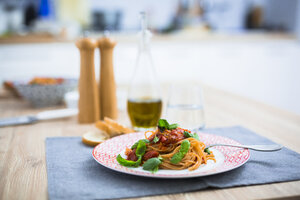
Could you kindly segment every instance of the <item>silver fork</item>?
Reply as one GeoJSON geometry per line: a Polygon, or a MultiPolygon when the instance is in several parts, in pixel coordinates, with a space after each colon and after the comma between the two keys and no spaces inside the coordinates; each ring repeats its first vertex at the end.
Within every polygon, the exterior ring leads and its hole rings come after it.
{"type": "Polygon", "coordinates": [[[226,146],[233,147],[244,148],[251,149],[257,151],[263,151],[268,152],[281,150],[284,147],[281,145],[276,144],[272,145],[239,145],[223,144],[210,144],[212,145],[208,145],[205,149],[207,149],[214,146],[226,146]]]}

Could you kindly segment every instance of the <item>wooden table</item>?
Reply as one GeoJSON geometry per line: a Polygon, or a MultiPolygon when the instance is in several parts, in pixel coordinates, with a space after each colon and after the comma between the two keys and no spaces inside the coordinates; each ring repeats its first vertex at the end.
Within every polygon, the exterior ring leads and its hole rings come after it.
{"type": "MultiPolygon", "coordinates": [[[[86,131],[91,129],[94,125],[81,125],[77,124],[76,117],[60,120],[55,120],[28,125],[12,127],[0,128],[0,199],[14,200],[15,199],[47,199],[47,178],[45,158],[45,138],[56,136],[80,136],[86,131]]],[[[207,127],[217,127],[237,125],[243,126],[271,139],[275,142],[279,143],[291,149],[300,153],[300,116],[238,96],[212,88],[205,86],[204,89],[205,103],[205,110],[207,127]]],[[[143,199],[187,199],[191,200],[202,199],[265,199],[274,198],[279,199],[281,198],[300,199],[300,181],[289,182],[224,189],[210,189],[197,192],[193,192],[171,195],[140,198],[143,199]]],[[[2,95],[0,98],[0,118],[37,113],[43,109],[37,109],[33,110],[26,102],[2,95]]],[[[120,113],[120,121],[129,122],[124,111],[120,113]]]]}

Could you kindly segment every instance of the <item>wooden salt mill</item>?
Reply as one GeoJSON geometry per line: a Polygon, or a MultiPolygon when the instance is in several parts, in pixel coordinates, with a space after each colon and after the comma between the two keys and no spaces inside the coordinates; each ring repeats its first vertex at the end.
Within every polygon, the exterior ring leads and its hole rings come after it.
{"type": "Polygon", "coordinates": [[[78,119],[79,123],[92,123],[98,121],[100,117],[99,95],[98,91],[97,84],[95,77],[94,62],[94,51],[97,45],[96,41],[92,39],[88,38],[82,38],[76,42],[76,46],[77,46],[80,52],[80,68],[79,91],[79,96],[78,109],[79,111],[78,115],[78,119]]]}
{"type": "Polygon", "coordinates": [[[101,120],[105,117],[110,117],[108,118],[116,119],[118,115],[117,104],[116,89],[116,85],[114,77],[113,62],[113,50],[116,44],[116,42],[106,36],[104,37],[99,39],[98,42],[98,46],[100,49],[100,84],[99,88],[100,92],[100,98],[101,120]]]}

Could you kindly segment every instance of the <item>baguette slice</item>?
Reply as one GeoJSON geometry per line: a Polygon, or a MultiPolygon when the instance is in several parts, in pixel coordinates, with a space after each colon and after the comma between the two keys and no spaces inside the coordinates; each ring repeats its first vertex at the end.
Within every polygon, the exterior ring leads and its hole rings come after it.
{"type": "Polygon", "coordinates": [[[96,122],[95,125],[96,127],[102,131],[103,131],[109,134],[110,136],[111,128],[111,127],[103,121],[100,121],[100,120],[96,122]]]}
{"type": "Polygon", "coordinates": [[[104,122],[112,127],[115,132],[119,133],[123,133],[123,134],[135,132],[134,130],[124,126],[125,125],[120,124],[114,120],[110,119],[112,118],[105,117],[104,120],[104,122]]]}
{"type": "Polygon", "coordinates": [[[104,132],[100,132],[90,131],[86,133],[82,136],[82,142],[87,145],[91,146],[95,146],[101,143],[107,139],[108,139],[108,137],[104,132]]]}

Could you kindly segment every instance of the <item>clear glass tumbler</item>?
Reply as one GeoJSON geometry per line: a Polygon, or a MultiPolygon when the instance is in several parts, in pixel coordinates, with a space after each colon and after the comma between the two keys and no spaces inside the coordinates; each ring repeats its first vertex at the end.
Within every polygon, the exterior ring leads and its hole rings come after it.
{"type": "Polygon", "coordinates": [[[168,99],[166,116],[169,123],[178,123],[182,128],[186,128],[192,130],[196,130],[201,129],[205,127],[204,112],[202,92],[200,85],[196,84],[186,85],[178,84],[174,84],[170,86],[168,99]]]}

